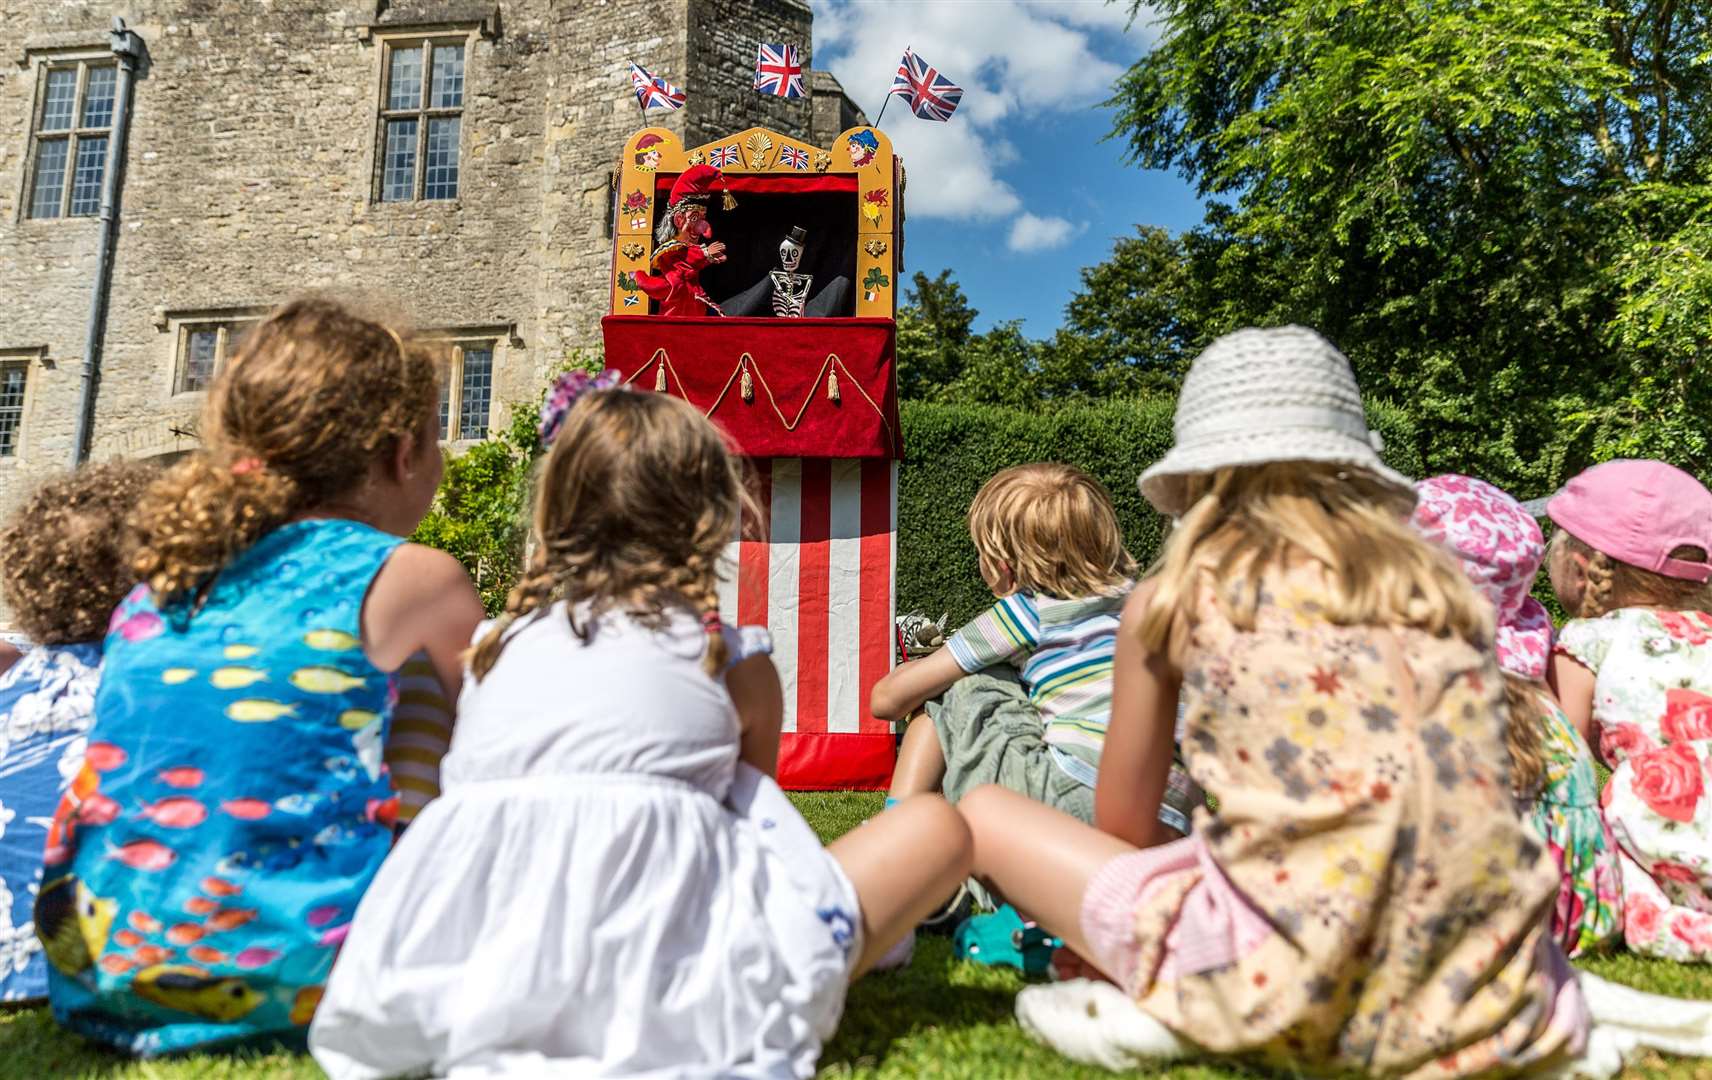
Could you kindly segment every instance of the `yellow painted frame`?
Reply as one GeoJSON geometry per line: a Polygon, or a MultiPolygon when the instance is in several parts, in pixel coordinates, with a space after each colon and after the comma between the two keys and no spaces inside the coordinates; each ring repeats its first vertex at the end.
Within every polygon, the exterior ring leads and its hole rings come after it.
{"type": "Polygon", "coordinates": [[[841,132],[831,149],[823,149],[765,128],[754,127],[693,147],[684,147],[677,134],[656,126],[639,130],[626,141],[619,162],[610,281],[610,311],[614,314],[646,314],[648,304],[628,276],[648,267],[654,251],[655,173],[676,174],[735,146],[741,164],[720,166],[727,175],[792,175],[810,173],[854,176],[857,181],[857,250],[855,254],[855,314],[859,317],[895,318],[903,214],[901,165],[886,134],[875,127],[861,126],[841,132]],[[879,146],[871,158],[858,167],[850,150],[851,138],[861,131],[871,133],[879,146]],[[787,146],[807,155],[808,168],[800,170],[782,159],[787,146]],[[636,147],[645,136],[657,137],[645,152],[636,147]],[[636,303],[626,307],[626,297],[639,297],[636,303]]]}

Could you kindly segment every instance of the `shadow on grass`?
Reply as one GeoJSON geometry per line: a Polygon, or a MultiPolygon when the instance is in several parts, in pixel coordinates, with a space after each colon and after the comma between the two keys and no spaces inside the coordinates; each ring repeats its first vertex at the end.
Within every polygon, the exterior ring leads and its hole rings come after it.
{"type": "Polygon", "coordinates": [[[870,974],[851,986],[839,1030],[820,1058],[821,1069],[839,1065],[854,1068],[871,1066],[890,1057],[894,1044],[921,1034],[949,1029],[1006,1026],[1013,1023],[1015,995],[1026,981],[1011,969],[984,968],[955,961],[948,938],[919,937],[914,958],[906,969],[870,974]]]}
{"type": "Polygon", "coordinates": [[[102,1048],[56,1026],[47,1007],[0,1010],[0,1078],[74,1078],[92,1080],[169,1076],[216,1080],[259,1077],[318,1078],[324,1075],[307,1056],[283,1050],[231,1049],[209,1054],[176,1055],[144,1062],[102,1048]]]}

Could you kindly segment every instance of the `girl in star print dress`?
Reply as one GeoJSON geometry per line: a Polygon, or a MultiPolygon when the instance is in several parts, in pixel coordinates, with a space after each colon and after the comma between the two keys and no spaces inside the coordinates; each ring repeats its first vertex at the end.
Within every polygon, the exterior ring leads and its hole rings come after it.
{"type": "Polygon", "coordinates": [[[395,797],[381,758],[396,695],[392,674],[421,649],[453,692],[461,678],[458,654],[483,612],[468,577],[451,556],[403,542],[427,509],[441,475],[435,358],[387,328],[326,301],[287,304],[250,332],[210,390],[202,427],[203,448],[156,480],[132,518],[141,538],[135,568],[142,580],[112,617],[85,766],[55,817],[35,924],[51,961],[50,1000],[59,1023],[115,1048],[140,1055],[249,1042],[300,1043],[358,902],[391,845],[395,797]]]}
{"type": "Polygon", "coordinates": [[[1317,333],[1296,327],[1242,331],[1213,342],[1183,382],[1172,453],[1142,475],[1141,490],[1160,511],[1179,517],[1157,573],[1136,588],[1120,622],[1112,716],[1098,785],[1094,828],[995,788],[960,803],[975,835],[976,872],[1134,998],[1166,1057],[1199,1048],[1293,1072],[1432,1077],[1521,1072],[1580,1053],[1588,1031],[1584,999],[1548,929],[1559,873],[1545,846],[1519,816],[1509,788],[1504,685],[1491,648],[1491,617],[1454,561],[1408,527],[1413,489],[1373,452],[1349,363],[1317,333]],[[1198,810],[1192,837],[1145,849],[1171,760],[1174,709],[1180,696],[1187,710],[1182,749],[1189,774],[1219,802],[1216,814],[1198,810]]]}

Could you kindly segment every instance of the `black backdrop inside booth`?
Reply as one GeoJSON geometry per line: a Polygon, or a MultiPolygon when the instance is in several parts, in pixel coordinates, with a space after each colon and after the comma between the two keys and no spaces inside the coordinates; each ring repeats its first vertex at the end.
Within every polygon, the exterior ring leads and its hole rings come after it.
{"type": "MultiPolygon", "coordinates": [[[[717,193],[712,199],[709,220],[715,240],[726,243],[727,263],[705,269],[700,280],[708,296],[720,303],[742,292],[780,266],[777,247],[795,225],[808,231],[799,273],[813,274],[812,295],[818,294],[836,275],[851,279],[850,304],[834,315],[849,316],[854,312],[857,230],[857,196],[853,193],[764,194],[735,192],[738,205],[735,210],[723,210],[717,193]]],[[[664,197],[654,200],[663,216],[664,197]]]]}

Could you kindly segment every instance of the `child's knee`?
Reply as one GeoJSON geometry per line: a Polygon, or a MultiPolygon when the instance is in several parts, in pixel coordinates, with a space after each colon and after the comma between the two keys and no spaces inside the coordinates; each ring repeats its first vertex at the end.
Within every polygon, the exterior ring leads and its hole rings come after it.
{"type": "Polygon", "coordinates": [[[909,832],[916,837],[933,837],[934,846],[950,855],[954,864],[961,868],[960,875],[965,875],[972,859],[974,843],[970,826],[961,813],[939,795],[913,795],[899,803],[891,812],[907,815],[909,832]]]}
{"type": "Polygon", "coordinates": [[[981,785],[964,795],[957,803],[956,810],[968,824],[973,835],[988,831],[1002,823],[1006,806],[1012,804],[1014,800],[1026,798],[995,783],[981,785]]]}

